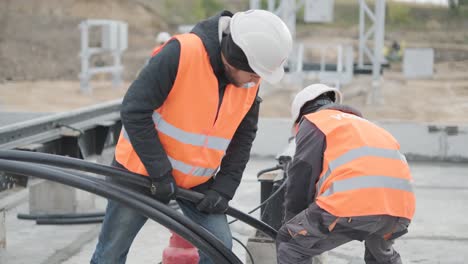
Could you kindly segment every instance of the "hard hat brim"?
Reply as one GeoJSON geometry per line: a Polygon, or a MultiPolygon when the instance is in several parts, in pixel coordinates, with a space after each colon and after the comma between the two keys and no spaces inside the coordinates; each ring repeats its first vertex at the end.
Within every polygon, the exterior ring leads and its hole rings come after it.
{"type": "Polygon", "coordinates": [[[284,77],[284,68],[282,67],[277,68],[275,71],[271,72],[263,72],[259,70],[255,69],[255,67],[252,67],[253,65],[251,67],[255,72],[257,74],[264,80],[272,84],[277,83],[284,77]]]}

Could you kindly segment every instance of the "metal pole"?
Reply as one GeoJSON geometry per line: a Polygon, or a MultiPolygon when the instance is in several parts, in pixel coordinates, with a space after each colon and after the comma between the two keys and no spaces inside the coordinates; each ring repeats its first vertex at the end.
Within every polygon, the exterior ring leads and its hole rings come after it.
{"type": "Polygon", "coordinates": [[[337,48],[337,73],[339,73],[340,77],[343,71],[343,47],[342,45],[338,45],[337,48]]]}
{"type": "Polygon", "coordinates": [[[283,0],[284,3],[283,8],[284,8],[282,13],[283,15],[281,16],[285,22],[289,29],[291,33],[292,39],[295,40],[296,26],[296,0],[283,0]]]}
{"type": "Polygon", "coordinates": [[[366,41],[365,34],[365,16],[364,7],[366,4],[364,0],[359,0],[360,9],[359,14],[359,45],[358,64],[358,68],[363,68],[364,64],[364,50],[366,41]]]}
{"type": "Polygon", "coordinates": [[[260,9],[260,2],[261,4],[260,0],[250,0],[250,9],[260,9]]]}
{"type": "Polygon", "coordinates": [[[268,7],[267,5],[268,11],[273,12],[275,12],[276,0],[268,0],[268,7]]]}
{"type": "Polygon", "coordinates": [[[121,52],[117,50],[115,51],[113,51],[113,64],[114,70],[112,74],[112,84],[113,88],[117,88],[121,85],[122,81],[121,75],[122,75],[121,55],[121,52]]]}
{"type": "Polygon", "coordinates": [[[80,88],[82,93],[88,93],[90,92],[89,81],[89,60],[89,29],[88,22],[86,21],[82,21],[79,26],[80,27],[81,35],[81,51],[80,55],[81,61],[81,72],[79,77],[80,79],[80,88]]]}
{"type": "Polygon", "coordinates": [[[372,64],[372,85],[373,89],[371,101],[373,103],[375,103],[382,100],[381,95],[380,87],[381,75],[382,53],[384,42],[385,18],[385,0],[375,0],[375,6],[374,43],[374,50],[372,64]]]}

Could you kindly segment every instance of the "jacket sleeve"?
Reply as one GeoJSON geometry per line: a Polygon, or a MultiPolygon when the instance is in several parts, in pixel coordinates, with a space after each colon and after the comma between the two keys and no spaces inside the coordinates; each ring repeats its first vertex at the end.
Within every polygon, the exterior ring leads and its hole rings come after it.
{"type": "Polygon", "coordinates": [[[322,171],[323,155],[326,143],[324,134],[313,124],[307,120],[303,120],[300,125],[296,138],[296,151],[291,166],[289,167],[285,193],[284,210],[285,208],[285,222],[286,222],[309,206],[314,200],[316,191],[316,184],[322,171]]]}
{"type": "Polygon", "coordinates": [[[240,183],[244,170],[249,159],[252,143],[256,136],[260,104],[262,100],[260,97],[257,97],[252,106],[240,124],[233,137],[230,144],[226,150],[226,154],[222,160],[219,172],[217,174],[211,188],[215,190],[230,200],[234,195],[236,190],[240,183]]]}
{"type": "Polygon", "coordinates": [[[176,77],[179,63],[180,53],[180,43],[174,39],[169,42],[158,54],[151,58],[149,62],[142,70],[136,80],[132,83],[123,99],[121,111],[121,115],[122,123],[129,137],[131,143],[136,152],[149,174],[151,178],[161,177],[171,171],[172,167],[160,141],[152,119],[152,115],[155,109],[159,108],[166,99],[172,87],[176,77]]]}

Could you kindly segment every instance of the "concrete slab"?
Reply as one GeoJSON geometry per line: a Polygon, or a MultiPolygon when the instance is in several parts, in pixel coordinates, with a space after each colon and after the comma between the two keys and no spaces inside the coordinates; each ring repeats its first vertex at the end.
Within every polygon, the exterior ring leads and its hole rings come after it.
{"type": "MultiPolygon", "coordinates": [[[[402,256],[404,263],[447,263],[451,264],[468,263],[468,223],[466,219],[468,215],[468,166],[458,164],[438,163],[410,163],[415,181],[415,189],[417,200],[417,209],[415,218],[407,235],[397,242],[395,246],[402,256]]],[[[8,241],[6,250],[0,250],[0,263],[54,263],[75,264],[88,263],[97,242],[96,238],[99,231],[99,225],[43,226],[34,225],[35,222],[16,219],[16,212],[27,212],[27,205],[25,204],[7,211],[6,224],[8,241]]],[[[168,243],[169,233],[165,228],[154,222],[148,221],[136,238],[130,251],[127,263],[131,264],[148,263],[158,263],[161,259],[162,252],[168,243]]],[[[256,173],[261,169],[274,166],[277,162],[271,158],[261,158],[253,157],[246,168],[246,172],[238,191],[230,205],[244,211],[248,211],[256,206],[260,201],[259,184],[256,179],[256,173]]],[[[331,251],[328,257],[328,263],[363,263],[364,246],[361,242],[352,242],[331,251]]],[[[237,222],[232,225],[233,234],[244,243],[254,232],[253,228],[237,222]]],[[[234,251],[242,261],[246,261],[245,250],[234,241],[234,251]]],[[[259,217],[258,212],[254,212],[254,216],[259,217]]],[[[103,205],[104,201],[98,199],[103,205]]]]}

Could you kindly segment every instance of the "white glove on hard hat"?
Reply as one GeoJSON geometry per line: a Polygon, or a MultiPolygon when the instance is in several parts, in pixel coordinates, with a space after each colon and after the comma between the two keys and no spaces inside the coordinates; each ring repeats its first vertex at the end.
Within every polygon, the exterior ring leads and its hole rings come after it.
{"type": "Polygon", "coordinates": [[[299,92],[295,97],[292,103],[291,108],[291,115],[293,122],[299,117],[300,111],[303,106],[308,102],[313,100],[323,94],[327,92],[331,92],[331,91],[335,93],[335,103],[342,104],[342,96],[341,92],[337,89],[323,84],[313,84],[308,86],[299,92]]]}
{"type": "Polygon", "coordinates": [[[263,79],[271,83],[275,83],[280,81],[284,74],[284,64],[292,48],[292,39],[290,31],[282,20],[274,14],[265,10],[249,10],[244,12],[238,12],[234,14],[230,22],[230,33],[235,44],[240,47],[246,56],[250,67],[263,79]]]}

